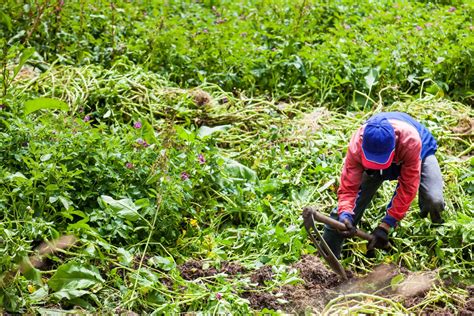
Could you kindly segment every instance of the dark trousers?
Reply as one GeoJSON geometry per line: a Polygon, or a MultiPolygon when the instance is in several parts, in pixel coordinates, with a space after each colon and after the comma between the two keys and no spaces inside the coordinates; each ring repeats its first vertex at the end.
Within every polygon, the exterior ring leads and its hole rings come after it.
{"type": "MultiPolygon", "coordinates": [[[[443,195],[443,182],[440,168],[437,159],[433,154],[422,160],[420,184],[418,194],[420,213],[422,217],[426,217],[429,213],[433,222],[441,221],[441,218],[436,218],[444,209],[445,205],[443,195]]],[[[396,180],[400,173],[400,166],[394,164],[388,169],[381,174],[377,170],[371,173],[364,172],[359,192],[356,201],[354,211],[354,224],[357,225],[360,221],[367,207],[378,189],[385,180],[396,180]]],[[[326,224],[324,231],[323,237],[338,259],[339,259],[344,238],[334,229],[326,224]]],[[[331,212],[330,216],[335,219],[338,219],[337,208],[331,212]]]]}

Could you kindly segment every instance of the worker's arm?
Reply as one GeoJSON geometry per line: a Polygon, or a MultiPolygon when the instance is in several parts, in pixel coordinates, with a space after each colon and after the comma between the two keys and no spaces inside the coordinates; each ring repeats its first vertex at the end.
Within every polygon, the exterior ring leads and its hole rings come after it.
{"type": "Polygon", "coordinates": [[[359,128],[359,130],[353,135],[349,144],[343,167],[338,192],[338,213],[340,216],[342,212],[347,212],[353,215],[353,211],[362,180],[364,169],[362,165],[360,155],[361,141],[361,136],[363,132],[363,128],[359,128]]]}

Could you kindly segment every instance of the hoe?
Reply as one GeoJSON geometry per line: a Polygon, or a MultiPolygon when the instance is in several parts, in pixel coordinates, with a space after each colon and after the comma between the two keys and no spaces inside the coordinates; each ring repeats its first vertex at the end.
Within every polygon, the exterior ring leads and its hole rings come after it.
{"type": "MultiPolygon", "coordinates": [[[[345,225],[342,223],[318,212],[315,207],[305,207],[303,210],[303,219],[306,230],[310,239],[316,247],[321,255],[335,273],[336,272],[344,281],[348,280],[346,273],[344,269],[323,238],[315,226],[315,221],[326,224],[336,229],[341,230],[345,230],[345,225]]],[[[373,236],[357,228],[355,235],[370,242],[373,236]]]]}

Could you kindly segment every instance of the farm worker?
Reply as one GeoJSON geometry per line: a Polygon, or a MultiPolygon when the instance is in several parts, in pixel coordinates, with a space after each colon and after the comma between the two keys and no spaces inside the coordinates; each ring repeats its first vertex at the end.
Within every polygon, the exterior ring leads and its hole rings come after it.
{"type": "Polygon", "coordinates": [[[397,112],[383,112],[373,116],[354,133],[349,144],[337,193],[338,197],[338,207],[332,211],[330,216],[344,223],[347,229],[343,231],[338,231],[326,225],[323,237],[335,254],[339,259],[344,238],[353,236],[365,210],[377,190],[385,180],[398,180],[394,194],[386,209],[386,213],[381,222],[372,233],[373,239],[367,246],[368,255],[373,255],[375,248],[383,249],[387,247],[390,229],[395,228],[398,222],[403,219],[407,212],[418,191],[420,214],[424,219],[429,213],[432,223],[442,223],[441,213],[444,209],[443,182],[440,168],[435,155],[437,144],[434,138],[427,128],[405,113],[397,112]]]}

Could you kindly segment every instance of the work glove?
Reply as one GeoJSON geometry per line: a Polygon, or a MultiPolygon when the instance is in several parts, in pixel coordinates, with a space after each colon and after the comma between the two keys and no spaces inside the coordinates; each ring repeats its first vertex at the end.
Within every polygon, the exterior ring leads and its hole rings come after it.
{"type": "Polygon", "coordinates": [[[339,216],[339,221],[345,224],[346,229],[344,230],[338,230],[339,234],[345,238],[349,238],[354,236],[357,230],[353,223],[353,216],[351,213],[347,212],[342,212],[339,216]]]}
{"type": "Polygon", "coordinates": [[[370,258],[374,258],[375,256],[375,248],[382,249],[384,249],[388,247],[389,243],[388,235],[388,231],[384,228],[380,226],[378,226],[372,233],[373,238],[369,243],[367,247],[367,250],[366,257],[370,258]]]}
{"type": "Polygon", "coordinates": [[[384,249],[388,247],[389,243],[388,235],[388,231],[384,228],[380,226],[378,226],[372,233],[373,238],[369,243],[367,247],[367,252],[366,256],[370,258],[372,258],[376,255],[374,250],[375,248],[380,249],[384,249]]]}

